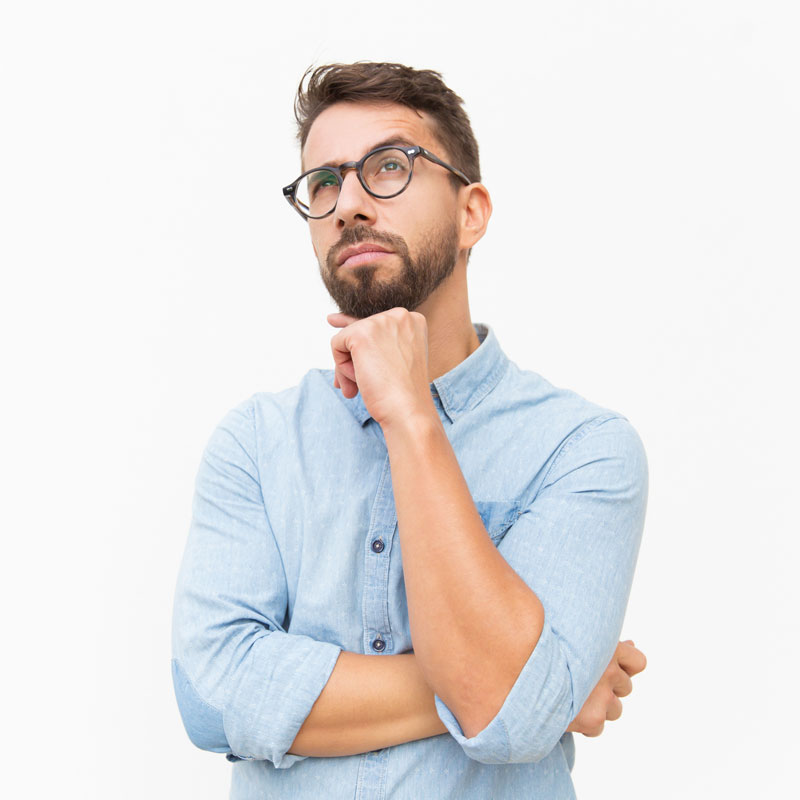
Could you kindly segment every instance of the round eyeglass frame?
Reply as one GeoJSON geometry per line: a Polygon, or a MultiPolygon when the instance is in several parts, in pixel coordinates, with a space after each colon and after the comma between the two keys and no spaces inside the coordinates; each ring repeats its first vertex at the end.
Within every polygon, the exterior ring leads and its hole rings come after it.
{"type": "Polygon", "coordinates": [[[316,220],[325,218],[335,211],[342,187],[345,171],[352,169],[356,170],[360,184],[368,194],[379,199],[389,199],[395,197],[405,191],[412,179],[415,159],[420,156],[449,170],[468,186],[471,182],[465,173],[442,160],[426,149],[416,146],[398,145],[385,145],[371,150],[358,161],[345,162],[337,167],[328,166],[315,168],[305,171],[294,181],[282,189],[283,195],[295,210],[306,220],[312,219],[316,220]],[[362,169],[367,160],[377,153],[388,150],[400,150],[409,158],[409,174],[406,182],[401,189],[389,195],[380,195],[371,190],[364,179],[362,169]],[[302,209],[304,205],[297,199],[296,192],[300,181],[310,174],[320,170],[326,170],[336,177],[338,184],[338,190],[336,202],[332,208],[324,214],[319,216],[312,216],[302,209]]]}

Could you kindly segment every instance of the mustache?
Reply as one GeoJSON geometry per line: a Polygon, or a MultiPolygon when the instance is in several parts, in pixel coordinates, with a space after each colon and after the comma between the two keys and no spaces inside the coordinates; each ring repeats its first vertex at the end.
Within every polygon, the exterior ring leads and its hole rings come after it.
{"type": "Polygon", "coordinates": [[[372,229],[364,225],[359,225],[354,227],[345,229],[336,243],[329,249],[326,261],[329,271],[333,271],[336,266],[338,254],[345,248],[365,242],[370,242],[387,246],[395,251],[401,258],[408,255],[408,250],[405,240],[398,235],[372,229]]]}

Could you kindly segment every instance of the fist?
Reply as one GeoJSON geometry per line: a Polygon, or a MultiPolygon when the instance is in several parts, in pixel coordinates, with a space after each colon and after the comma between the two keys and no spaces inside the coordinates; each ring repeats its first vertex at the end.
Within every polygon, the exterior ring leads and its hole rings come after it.
{"type": "Polygon", "coordinates": [[[438,421],[429,386],[428,361],[427,321],[422,314],[398,307],[361,319],[357,319],[341,313],[328,314],[328,323],[342,329],[330,339],[335,368],[334,386],[340,388],[344,397],[351,398],[360,392],[365,406],[375,421],[383,425],[413,417],[421,413],[430,415],[438,421]]]}
{"type": "Polygon", "coordinates": [[[577,732],[589,737],[596,737],[602,733],[606,721],[616,721],[622,714],[622,704],[619,698],[629,695],[633,688],[631,677],[645,669],[647,662],[644,653],[636,648],[632,640],[619,643],[611,661],[577,716],[566,730],[577,732]]]}

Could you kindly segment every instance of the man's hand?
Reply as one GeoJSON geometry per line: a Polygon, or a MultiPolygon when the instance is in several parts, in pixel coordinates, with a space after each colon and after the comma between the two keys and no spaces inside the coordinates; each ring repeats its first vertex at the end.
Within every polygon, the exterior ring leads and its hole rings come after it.
{"type": "Polygon", "coordinates": [[[339,312],[328,315],[329,324],[343,329],[330,340],[336,368],[334,386],[340,389],[345,397],[353,398],[359,391],[365,406],[375,421],[382,425],[420,414],[429,414],[434,421],[438,418],[429,388],[427,322],[422,314],[397,307],[359,320],[339,312]]]}
{"type": "Polygon", "coordinates": [[[619,643],[614,655],[600,680],[584,704],[580,712],[566,731],[577,732],[589,737],[601,735],[606,720],[615,721],[622,715],[622,704],[619,698],[629,695],[632,690],[632,676],[644,670],[647,662],[644,653],[636,648],[632,640],[619,643]]]}

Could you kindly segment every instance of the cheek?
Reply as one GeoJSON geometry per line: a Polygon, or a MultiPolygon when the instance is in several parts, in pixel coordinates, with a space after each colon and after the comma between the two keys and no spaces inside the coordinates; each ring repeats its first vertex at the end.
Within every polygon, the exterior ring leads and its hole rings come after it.
{"type": "Polygon", "coordinates": [[[451,204],[447,205],[447,198],[443,198],[442,204],[438,206],[434,204],[416,207],[417,214],[409,229],[415,231],[408,239],[408,243],[412,250],[417,250],[435,240],[440,240],[443,236],[448,235],[457,227],[456,209],[451,204]]]}
{"type": "Polygon", "coordinates": [[[412,198],[409,205],[412,211],[407,220],[411,230],[423,231],[427,233],[433,230],[440,230],[444,227],[454,224],[457,217],[457,207],[452,192],[445,191],[448,187],[443,190],[425,193],[421,192],[412,198]]]}
{"type": "Polygon", "coordinates": [[[326,241],[321,231],[315,231],[311,228],[310,233],[311,242],[314,253],[317,260],[324,260],[330,246],[326,241]]]}

